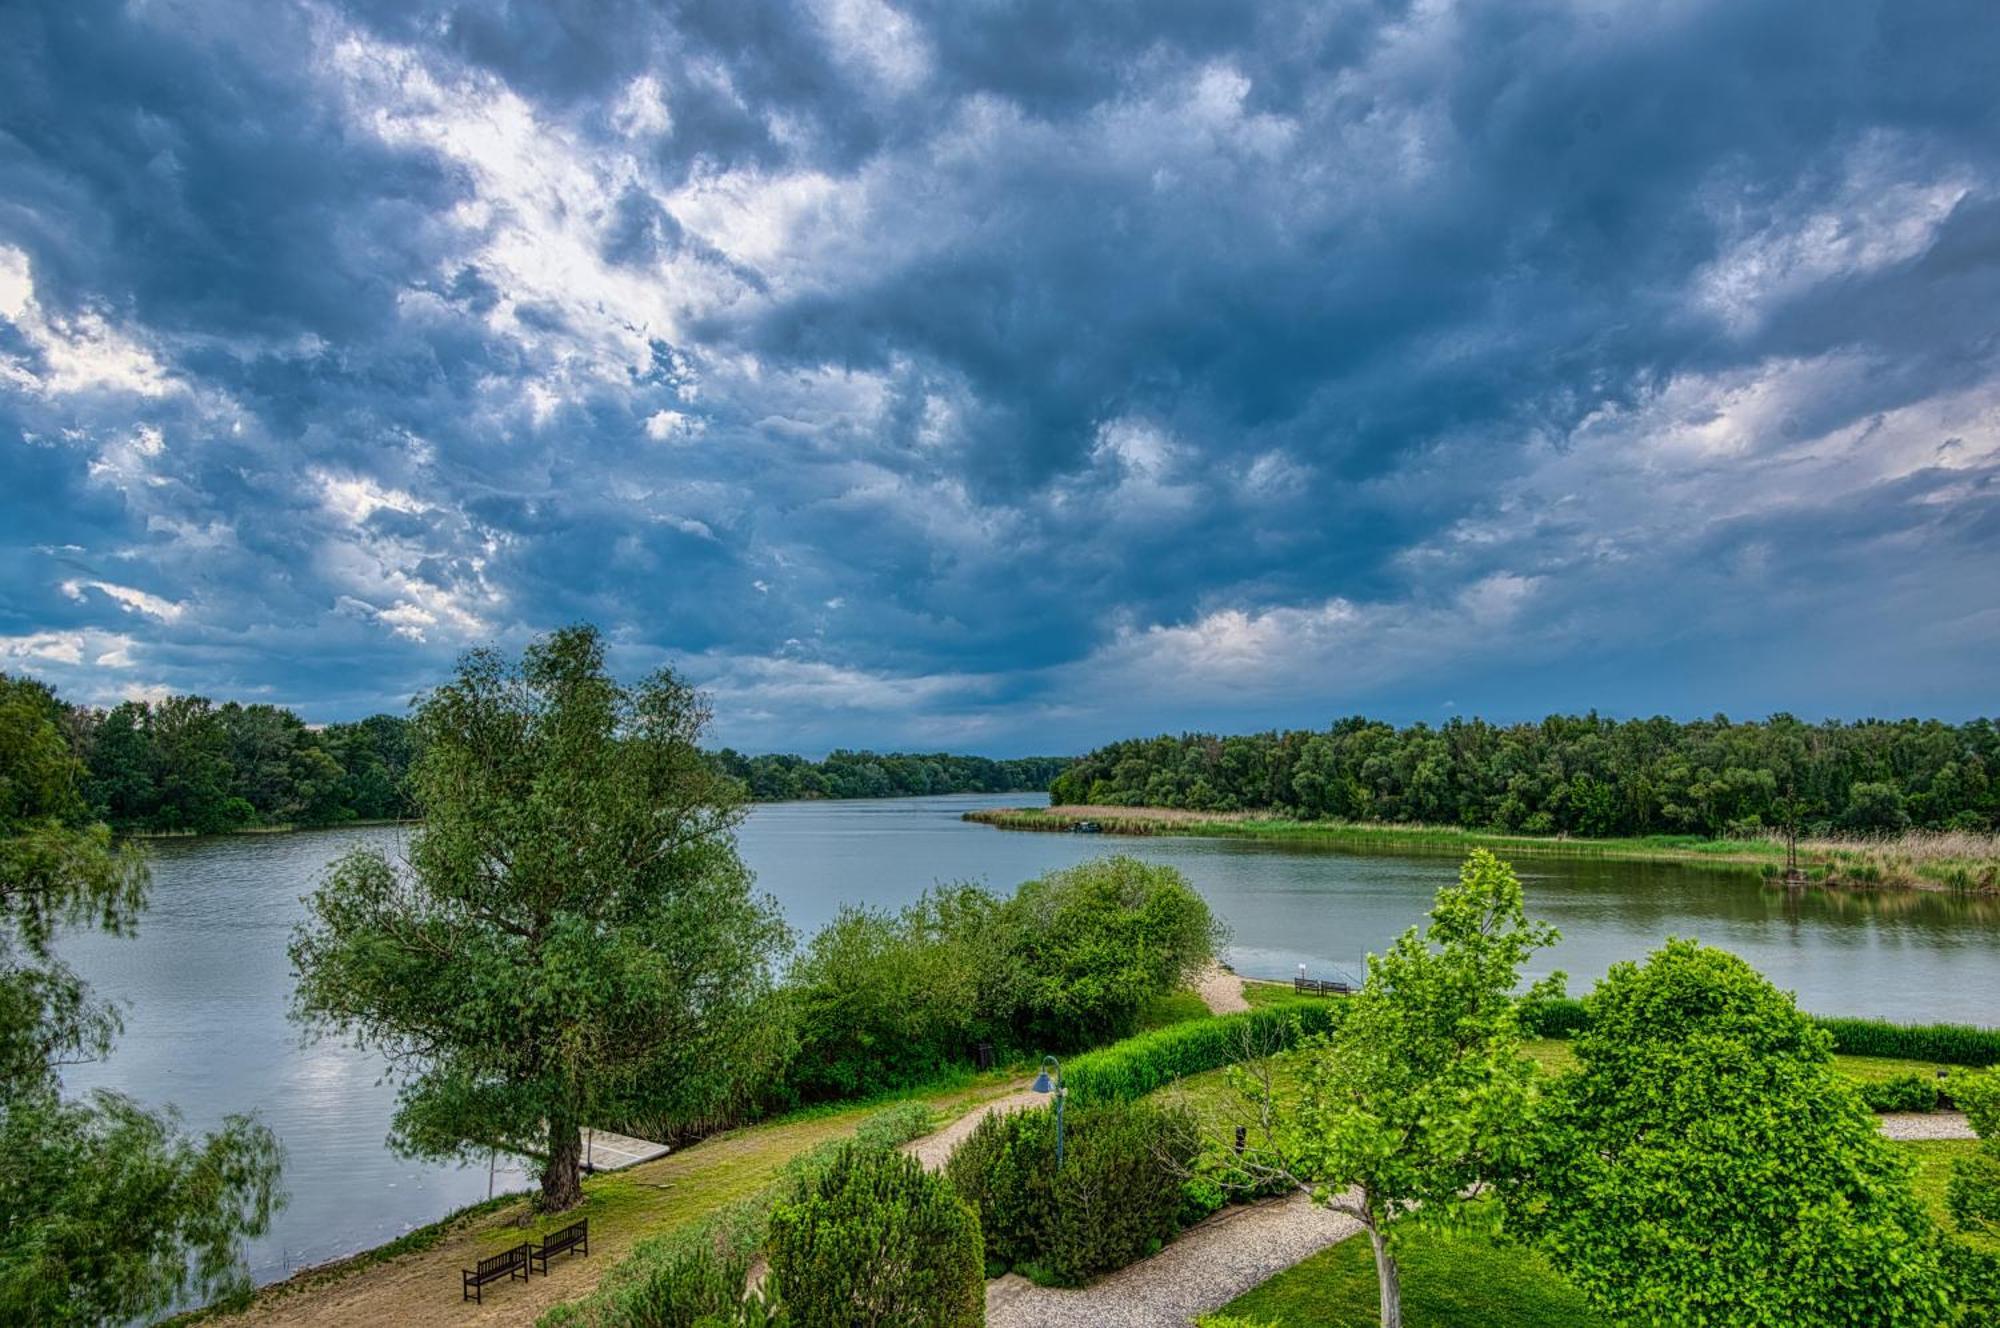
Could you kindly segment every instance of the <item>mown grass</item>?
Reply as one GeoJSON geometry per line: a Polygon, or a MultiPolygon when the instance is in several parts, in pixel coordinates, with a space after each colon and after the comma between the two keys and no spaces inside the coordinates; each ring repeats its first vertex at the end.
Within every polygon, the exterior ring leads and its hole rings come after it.
{"type": "MultiPolygon", "coordinates": [[[[1208,813],[1175,809],[1072,805],[1046,808],[985,809],[964,813],[967,820],[1015,830],[1070,831],[1087,822],[1111,834],[1237,836],[1300,839],[1341,847],[1461,854],[1477,846],[1524,856],[1558,856],[1701,863],[1755,870],[1768,877],[1778,873],[1787,852],[1781,840],[1756,836],[1715,838],[1675,834],[1604,838],[1537,835],[1451,826],[1301,820],[1255,812],[1208,813]]],[[[1895,836],[1803,839],[1798,847],[1809,877],[1820,884],[1860,888],[1910,886],[1990,891],[2000,889],[2000,836],[1969,832],[1909,831],[1895,836]]]]}
{"type": "MultiPolygon", "coordinates": [[[[1538,1254],[1473,1235],[1444,1234],[1412,1228],[1402,1233],[1398,1245],[1405,1323],[1412,1328],[1581,1328],[1607,1323],[1538,1254]]],[[[1379,1322],[1377,1284],[1371,1248],[1359,1235],[1319,1253],[1248,1292],[1225,1307],[1221,1314],[1269,1328],[1373,1328],[1379,1322]]]]}

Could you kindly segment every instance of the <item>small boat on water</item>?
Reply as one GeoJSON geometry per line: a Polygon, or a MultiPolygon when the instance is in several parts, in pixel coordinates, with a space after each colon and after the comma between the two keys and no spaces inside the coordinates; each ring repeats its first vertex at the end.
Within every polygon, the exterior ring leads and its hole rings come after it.
{"type": "Polygon", "coordinates": [[[1081,834],[1097,834],[1103,832],[1100,824],[1094,821],[1085,820],[1077,822],[1073,827],[1073,832],[1081,834]]]}

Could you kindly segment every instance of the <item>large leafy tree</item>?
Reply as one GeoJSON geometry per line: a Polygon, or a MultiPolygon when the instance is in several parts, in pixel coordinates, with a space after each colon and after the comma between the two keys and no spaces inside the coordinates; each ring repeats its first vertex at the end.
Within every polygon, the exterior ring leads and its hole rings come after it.
{"type": "Polygon", "coordinates": [[[1400,1274],[1392,1239],[1399,1224],[1413,1219],[1446,1227],[1468,1219],[1492,1182],[1519,1163],[1536,1070],[1521,1048],[1518,987],[1524,962],[1557,938],[1554,929],[1527,919],[1522,888],[1512,868],[1483,849],[1474,851],[1456,881],[1439,890],[1425,930],[1410,929],[1383,955],[1370,958],[1366,980],[1337,1029],[1308,1059],[1300,1102],[1291,1113],[1279,1112],[1266,1148],[1248,1157],[1252,1171],[1277,1175],[1311,1189],[1333,1208],[1357,1218],[1370,1237],[1378,1276],[1382,1328],[1401,1325],[1400,1274]]]}
{"type": "Polygon", "coordinates": [[[1833,1073],[1830,1038],[1749,965],[1721,951],[1676,939],[1642,965],[1616,964],[1587,1000],[1588,1024],[1575,1038],[1576,1067],[1556,1079],[1544,1097],[1537,1150],[1510,1185],[1510,1222],[1532,1237],[1594,1304],[1622,1323],[1781,1325],[1814,1328],[1942,1324],[1951,1321],[1937,1234],[1911,1191],[1908,1174],[1857,1097],[1833,1073]]]}
{"type": "Polygon", "coordinates": [[[534,643],[517,663],[487,649],[465,655],[454,679],[419,701],[415,721],[422,754],[410,777],[421,826],[402,865],[370,850],[344,857],[309,901],[310,918],[292,941],[299,1015],[313,1027],[382,1051],[404,1081],[392,1144],[415,1156],[470,1157],[495,1148],[541,1158],[542,1203],[557,1210],[579,1202],[582,1125],[643,1115],[661,1121],[698,1118],[736,1088],[751,1051],[772,1036],[759,1016],[785,932],[772,904],[757,895],[735,848],[740,786],[711,767],[696,745],[708,715],[696,694],[666,670],[627,688],[608,675],[598,632],[576,626],[534,643]]]}
{"type": "Polygon", "coordinates": [[[218,1133],[198,1139],[183,1132],[172,1112],[151,1112],[119,1094],[100,1092],[83,1101],[63,1098],[56,1075],[62,1065],[108,1054],[118,1020],[52,952],[52,941],[63,926],[92,926],[115,932],[131,931],[143,906],[144,872],[141,860],[87,820],[81,790],[85,772],[63,738],[61,709],[44,687],[0,674],[0,1322],[51,1324],[118,1322],[158,1312],[189,1296],[218,1297],[248,1285],[240,1256],[241,1240],[264,1231],[278,1199],[278,1145],[269,1132],[248,1118],[231,1117],[218,1133]]]}

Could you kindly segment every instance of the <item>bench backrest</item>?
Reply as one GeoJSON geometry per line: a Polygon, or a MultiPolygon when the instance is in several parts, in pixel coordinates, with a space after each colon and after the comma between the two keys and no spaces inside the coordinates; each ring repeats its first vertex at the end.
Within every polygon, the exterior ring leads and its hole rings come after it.
{"type": "Polygon", "coordinates": [[[583,1239],[587,1230],[587,1219],[570,1225],[544,1238],[544,1246],[558,1246],[572,1244],[583,1239]]]}
{"type": "Polygon", "coordinates": [[[499,1254],[479,1260],[477,1266],[477,1272],[481,1275],[505,1270],[524,1261],[526,1257],[526,1245],[513,1247],[499,1254]]]}

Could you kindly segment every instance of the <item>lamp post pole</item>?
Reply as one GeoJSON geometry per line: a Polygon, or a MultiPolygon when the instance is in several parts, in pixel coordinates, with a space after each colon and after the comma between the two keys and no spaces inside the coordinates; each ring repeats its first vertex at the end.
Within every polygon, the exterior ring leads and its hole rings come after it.
{"type": "Polygon", "coordinates": [[[1052,1093],[1054,1097],[1056,1128],[1056,1164],[1059,1169],[1062,1164],[1064,1151],[1064,1105],[1066,1097],[1066,1089],[1063,1084],[1059,1059],[1052,1055],[1044,1057],[1040,1073],[1031,1088],[1038,1093],[1052,1093]]]}

